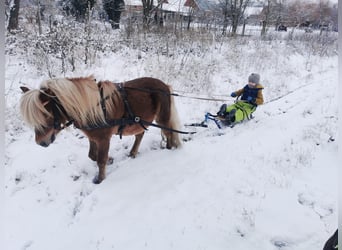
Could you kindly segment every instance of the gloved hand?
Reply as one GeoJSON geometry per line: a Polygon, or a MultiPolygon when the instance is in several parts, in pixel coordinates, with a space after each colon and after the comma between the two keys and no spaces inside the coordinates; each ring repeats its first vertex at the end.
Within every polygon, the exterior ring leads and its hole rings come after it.
{"type": "Polygon", "coordinates": [[[231,97],[236,97],[238,95],[234,92],[232,92],[231,95],[231,97]]]}
{"type": "Polygon", "coordinates": [[[250,96],[248,96],[247,101],[253,103],[255,102],[255,99],[250,96]]]}

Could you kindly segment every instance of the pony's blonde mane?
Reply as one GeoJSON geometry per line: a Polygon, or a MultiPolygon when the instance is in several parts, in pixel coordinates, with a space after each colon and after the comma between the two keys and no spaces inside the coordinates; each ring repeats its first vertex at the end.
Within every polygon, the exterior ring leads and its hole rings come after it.
{"type": "Polygon", "coordinates": [[[20,107],[20,111],[22,116],[24,120],[28,125],[33,127],[39,131],[42,131],[43,127],[49,126],[46,122],[47,118],[52,116],[51,115],[45,108],[43,104],[40,100],[39,97],[41,93],[41,91],[36,89],[25,92],[21,98],[20,107]]]}
{"type": "MultiPolygon", "coordinates": [[[[104,124],[106,123],[105,118],[100,103],[101,100],[98,87],[93,76],[82,78],[61,78],[46,80],[40,86],[40,90],[31,90],[27,92],[22,96],[20,108],[23,117],[25,121],[36,129],[40,130],[43,126],[47,126],[46,121],[47,116],[51,116],[39,99],[39,95],[42,93],[47,94],[42,91],[49,89],[59,101],[64,108],[67,114],[80,126],[94,126],[104,124]]],[[[111,88],[106,88],[104,94],[112,90],[111,88]]],[[[113,109],[113,107],[108,106],[109,111],[113,109]]]]}
{"type": "Polygon", "coordinates": [[[100,101],[100,96],[98,88],[94,78],[91,76],[84,78],[69,78],[51,79],[46,81],[41,84],[41,89],[44,88],[51,90],[55,95],[58,99],[68,115],[72,118],[81,126],[97,125],[105,123],[105,119],[101,108],[100,101]]]}

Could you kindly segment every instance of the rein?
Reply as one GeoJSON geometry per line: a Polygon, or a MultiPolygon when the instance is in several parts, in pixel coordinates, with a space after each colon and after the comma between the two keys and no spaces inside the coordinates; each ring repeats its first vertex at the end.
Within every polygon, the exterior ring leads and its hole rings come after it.
{"type": "Polygon", "coordinates": [[[225,102],[230,100],[225,99],[209,98],[204,97],[200,97],[188,96],[175,93],[171,93],[170,95],[177,96],[177,97],[181,97],[191,99],[203,100],[210,101],[220,101],[225,102]]]}
{"type": "Polygon", "coordinates": [[[136,90],[144,92],[150,92],[148,93],[155,92],[162,93],[162,94],[170,96],[174,96],[179,97],[191,99],[203,100],[210,101],[230,101],[226,99],[209,98],[207,97],[201,97],[189,96],[176,93],[168,93],[162,90],[152,90],[144,88],[130,87],[124,87],[128,89],[136,90]]]}
{"type": "Polygon", "coordinates": [[[105,103],[110,97],[104,97],[103,88],[99,88],[100,99],[100,103],[102,111],[106,120],[106,124],[85,126],[80,126],[74,123],[74,120],[70,119],[62,105],[54,97],[53,102],[54,102],[53,109],[54,123],[53,127],[60,130],[64,129],[68,127],[72,124],[79,129],[91,130],[93,129],[108,128],[116,126],[120,126],[118,132],[121,139],[124,128],[128,125],[139,124],[144,130],[148,130],[145,126],[151,126],[155,127],[172,132],[183,134],[194,134],[197,132],[190,132],[178,130],[167,127],[151,122],[146,121],[135,115],[132,111],[130,107],[125,89],[130,89],[145,92],[152,93],[154,92],[163,94],[167,96],[173,96],[192,99],[211,101],[229,101],[225,99],[221,99],[201,97],[188,96],[176,93],[169,93],[163,90],[159,90],[157,89],[153,90],[145,88],[131,87],[124,87],[122,83],[117,84],[117,88],[121,96],[124,103],[125,109],[128,114],[128,117],[123,117],[119,119],[107,120],[107,112],[105,103]],[[60,119],[61,114],[68,118],[68,122],[64,124],[61,124],[60,119]]]}

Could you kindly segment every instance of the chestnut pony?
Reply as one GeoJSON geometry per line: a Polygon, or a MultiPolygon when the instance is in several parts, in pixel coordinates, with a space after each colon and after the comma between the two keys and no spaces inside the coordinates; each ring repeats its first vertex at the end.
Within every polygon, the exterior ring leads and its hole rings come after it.
{"type": "Polygon", "coordinates": [[[115,134],[122,136],[135,135],[135,140],[130,153],[130,157],[136,157],[145,130],[150,124],[162,128],[162,133],[166,138],[166,147],[169,149],[180,146],[180,140],[177,132],[179,121],[170,87],[158,79],[150,78],[140,78],[117,84],[109,81],[101,81],[97,83],[93,76],[80,78],[65,78],[51,79],[43,82],[38,89],[31,90],[25,87],[21,87],[24,93],[21,98],[20,109],[24,121],[34,129],[36,143],[44,147],[49,146],[55,139],[57,134],[64,128],[71,124],[83,131],[88,138],[90,146],[88,155],[91,160],[96,161],[99,169],[98,175],[94,179],[94,183],[99,183],[106,177],[106,164],[114,160],[108,156],[111,136],[115,134]]]}

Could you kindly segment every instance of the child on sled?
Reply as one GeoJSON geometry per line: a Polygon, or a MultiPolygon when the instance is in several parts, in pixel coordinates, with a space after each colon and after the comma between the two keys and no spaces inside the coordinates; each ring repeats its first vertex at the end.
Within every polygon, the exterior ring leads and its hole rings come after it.
{"type": "Polygon", "coordinates": [[[217,116],[224,124],[228,126],[242,121],[246,119],[250,119],[252,113],[256,110],[257,106],[264,103],[262,91],[263,87],[260,83],[260,75],[256,73],[252,73],[248,78],[248,84],[243,87],[243,88],[231,93],[231,97],[239,97],[241,96],[240,100],[236,101],[233,105],[228,106],[224,103],[220,108],[219,112],[217,112],[217,116]]]}

